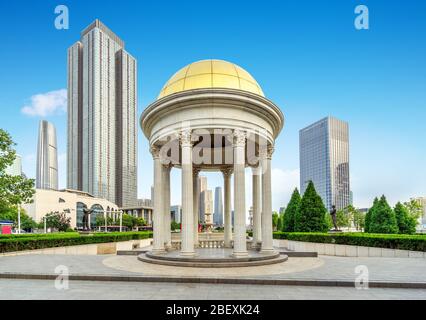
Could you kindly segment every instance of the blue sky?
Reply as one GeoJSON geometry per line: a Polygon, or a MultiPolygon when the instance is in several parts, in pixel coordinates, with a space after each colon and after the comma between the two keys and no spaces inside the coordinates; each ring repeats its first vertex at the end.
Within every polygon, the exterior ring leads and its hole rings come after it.
{"type": "MultiPolygon", "coordinates": [[[[374,0],[282,1],[38,1],[0,2],[0,127],[9,131],[18,144],[17,150],[23,157],[24,172],[34,178],[38,120],[42,118],[53,122],[57,126],[60,164],[60,187],[66,186],[66,112],[60,108],[65,101],[57,100],[52,112],[44,117],[25,114],[21,109],[32,104],[31,96],[66,89],[66,49],[79,39],[81,31],[97,17],[126,42],[126,49],[139,61],[138,108],[140,114],[147,105],[155,99],[163,85],[176,70],[196,60],[212,58],[228,60],[245,68],[258,80],[268,98],[280,106],[286,117],[286,125],[277,142],[274,158],[274,210],[287,203],[292,189],[299,185],[298,169],[299,165],[298,130],[329,114],[350,123],[350,173],[355,206],[367,207],[376,195],[386,194],[392,204],[399,200],[406,201],[409,197],[426,195],[426,129],[426,2],[421,0],[374,0]],[[57,30],[54,26],[54,8],[61,3],[67,5],[70,13],[70,30],[57,30]],[[354,28],[355,6],[366,4],[370,12],[370,29],[359,31],[354,28]]],[[[150,197],[152,163],[146,139],[139,133],[139,196],[150,197]]],[[[180,202],[179,173],[176,169],[172,176],[172,202],[180,202]]],[[[208,174],[210,189],[222,183],[220,174],[208,174]]]]}

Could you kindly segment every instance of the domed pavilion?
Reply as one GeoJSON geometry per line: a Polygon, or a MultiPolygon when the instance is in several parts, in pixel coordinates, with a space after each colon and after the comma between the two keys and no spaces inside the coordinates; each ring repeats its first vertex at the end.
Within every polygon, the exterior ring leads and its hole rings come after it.
{"type": "Polygon", "coordinates": [[[273,102],[266,98],[260,85],[247,71],[235,64],[220,60],[204,60],[189,64],[178,71],[170,78],[161,90],[157,100],[150,104],[140,117],[140,125],[149,142],[154,164],[154,187],[153,246],[151,257],[163,257],[173,250],[175,256],[189,258],[198,256],[200,251],[198,228],[199,223],[197,186],[199,172],[204,171],[216,171],[223,173],[224,183],[224,230],[223,241],[214,246],[227,248],[230,258],[248,258],[252,252],[266,256],[277,255],[273,248],[272,227],[271,163],[275,141],[283,127],[284,121],[283,113],[273,102]],[[181,239],[178,251],[172,249],[170,222],[170,171],[174,168],[182,169],[182,198],[181,239]],[[246,177],[245,172],[248,167],[252,167],[253,201],[253,237],[251,241],[246,240],[246,177]],[[234,211],[234,226],[231,222],[232,206],[234,211]],[[230,197],[233,187],[233,199],[230,197]]]}

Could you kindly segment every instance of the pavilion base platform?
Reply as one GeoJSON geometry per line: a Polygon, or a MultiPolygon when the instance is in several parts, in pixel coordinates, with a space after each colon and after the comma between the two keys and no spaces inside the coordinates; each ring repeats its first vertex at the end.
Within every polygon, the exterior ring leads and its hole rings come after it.
{"type": "Polygon", "coordinates": [[[248,250],[248,256],[242,257],[236,257],[232,256],[233,250],[228,248],[198,248],[195,255],[191,257],[181,256],[180,250],[170,251],[160,255],[149,252],[138,254],[138,260],[148,263],[171,266],[190,267],[218,268],[239,267],[246,267],[268,265],[282,263],[288,260],[288,256],[284,255],[279,252],[274,252],[266,254],[253,250],[248,250]]]}

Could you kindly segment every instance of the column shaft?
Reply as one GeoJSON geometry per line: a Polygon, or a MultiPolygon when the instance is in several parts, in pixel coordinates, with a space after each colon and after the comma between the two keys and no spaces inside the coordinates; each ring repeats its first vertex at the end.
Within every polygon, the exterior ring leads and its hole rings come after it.
{"type": "Polygon", "coordinates": [[[234,133],[234,245],[233,256],[248,256],[246,240],[246,217],[245,194],[245,134],[236,130],[234,133]]]}
{"type": "Polygon", "coordinates": [[[272,206],[271,183],[271,161],[272,151],[268,150],[267,154],[261,155],[262,167],[262,216],[261,220],[262,224],[262,241],[261,252],[267,252],[274,251],[273,246],[273,237],[272,214],[272,206]]]}
{"type": "Polygon", "coordinates": [[[256,247],[261,241],[261,170],[258,168],[253,168],[253,177],[252,175],[253,181],[252,180],[253,193],[252,197],[253,203],[253,246],[256,247]]]}
{"type": "Polygon", "coordinates": [[[181,133],[182,169],[182,222],[181,239],[182,243],[181,250],[181,255],[190,256],[195,255],[194,244],[194,226],[193,203],[193,178],[192,155],[192,145],[190,132],[186,131],[181,133]]]}
{"type": "Polygon", "coordinates": [[[153,223],[153,253],[165,253],[163,231],[163,212],[164,208],[162,196],[163,183],[163,179],[162,166],[158,150],[153,148],[154,168],[154,200],[153,223]]]}
{"type": "Polygon", "coordinates": [[[224,180],[224,237],[225,247],[229,248],[231,247],[232,235],[232,228],[231,205],[231,170],[227,170],[223,172],[224,180]]]}
{"type": "Polygon", "coordinates": [[[199,214],[198,216],[199,208],[199,204],[198,183],[198,171],[194,170],[193,177],[193,206],[194,226],[194,246],[198,248],[199,239],[198,234],[199,214]]]}
{"type": "Polygon", "coordinates": [[[170,201],[170,173],[171,167],[167,166],[163,166],[163,170],[164,192],[164,241],[166,249],[170,249],[171,247],[171,224],[170,201]]]}

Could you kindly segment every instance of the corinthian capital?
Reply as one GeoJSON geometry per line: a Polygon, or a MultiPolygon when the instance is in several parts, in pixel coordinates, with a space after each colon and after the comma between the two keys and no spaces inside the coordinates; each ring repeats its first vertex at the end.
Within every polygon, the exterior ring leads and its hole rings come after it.
{"type": "Polygon", "coordinates": [[[226,168],[221,170],[223,174],[224,177],[230,177],[232,174],[233,173],[233,169],[231,168],[226,168]]]}
{"type": "Polygon", "coordinates": [[[273,155],[275,148],[274,150],[274,145],[269,145],[269,143],[266,147],[260,148],[259,152],[260,158],[267,159],[272,159],[272,155],[273,155]]]}
{"type": "Polygon", "coordinates": [[[244,147],[246,143],[246,139],[247,135],[244,131],[240,130],[234,130],[233,135],[233,145],[236,147],[244,147]]]}
{"type": "Polygon", "coordinates": [[[191,135],[191,130],[184,130],[179,133],[179,138],[181,146],[192,146],[193,144],[192,139],[191,141],[192,133],[191,135]]]}
{"type": "Polygon", "coordinates": [[[159,159],[160,157],[160,148],[154,145],[153,145],[151,146],[150,147],[150,151],[153,157],[153,159],[159,159]]]}

